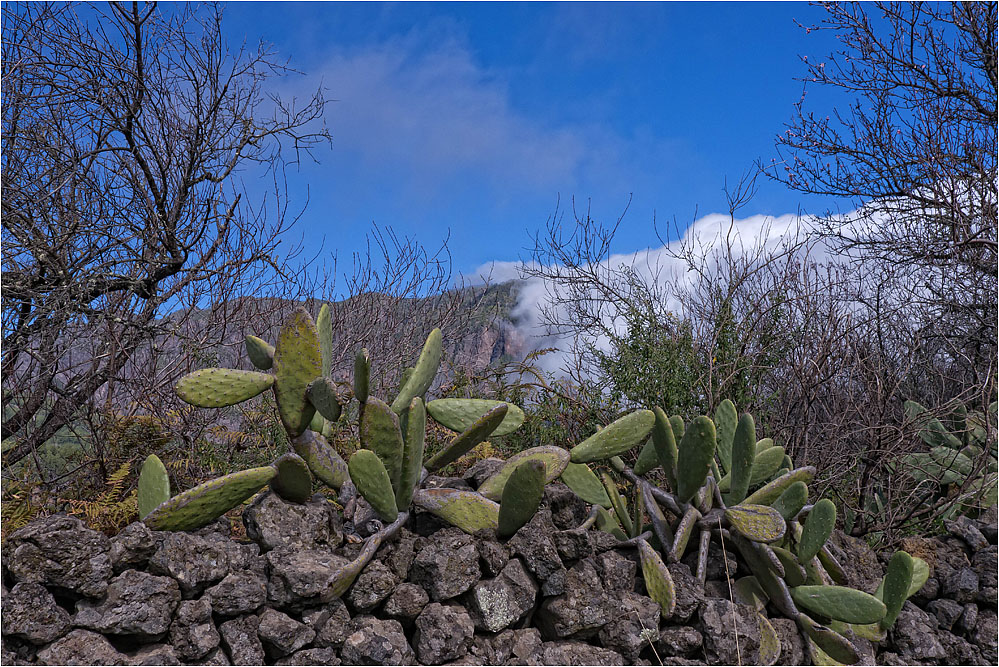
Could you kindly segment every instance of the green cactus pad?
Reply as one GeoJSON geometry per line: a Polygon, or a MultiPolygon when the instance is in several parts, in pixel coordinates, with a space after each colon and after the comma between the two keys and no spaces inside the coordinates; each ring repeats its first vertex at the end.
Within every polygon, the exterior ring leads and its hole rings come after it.
{"type": "MultiPolygon", "coordinates": [[[[805,614],[800,612],[797,619],[799,625],[810,641],[828,657],[840,664],[852,665],[860,661],[860,657],[852,643],[836,631],[817,623],[805,614]]],[[[816,664],[820,664],[818,660],[814,660],[816,656],[812,657],[816,664]]]]}
{"type": "Polygon", "coordinates": [[[321,364],[321,375],[324,377],[329,377],[332,369],[333,353],[333,344],[332,315],[330,307],[327,303],[323,303],[319,311],[316,321],[316,326],[318,334],[321,364]]]}
{"type": "Polygon", "coordinates": [[[834,529],[836,520],[836,509],[834,503],[828,499],[823,499],[816,502],[804,523],[798,545],[797,553],[799,560],[803,565],[815,557],[834,529]]]}
{"type": "MultiPolygon", "coordinates": [[[[752,416],[747,413],[740,418],[734,430],[734,435],[730,442],[730,464],[726,467],[730,472],[731,481],[729,494],[726,500],[727,504],[737,504],[746,498],[755,467],[756,453],[756,440],[755,423],[752,416]]],[[[723,439],[719,434],[719,443],[723,439]]]]}
{"type": "Polygon", "coordinates": [[[679,415],[675,415],[668,418],[673,432],[675,441],[679,443],[682,439],[685,432],[685,425],[683,419],[679,415]]]}
{"type": "Polygon", "coordinates": [[[828,618],[854,624],[867,624],[880,622],[886,616],[886,605],[873,596],[855,589],[838,586],[800,586],[791,588],[791,596],[795,603],[802,608],[828,618]]]}
{"type": "Polygon", "coordinates": [[[410,506],[413,494],[419,483],[422,470],[425,444],[426,420],[426,411],[422,398],[414,397],[410,404],[406,420],[406,425],[400,482],[396,488],[396,499],[398,507],[404,511],[410,506]]]}
{"type": "Polygon", "coordinates": [[[346,565],[336,570],[327,581],[325,588],[320,598],[323,603],[329,603],[334,599],[342,597],[350,588],[361,572],[374,556],[383,541],[381,537],[374,535],[367,540],[355,559],[346,565]]]}
{"type": "Polygon", "coordinates": [[[435,515],[467,533],[474,534],[482,530],[495,531],[498,527],[500,505],[476,493],[457,489],[435,488],[437,489],[420,489],[413,495],[413,504],[435,515]]]}
{"type": "Polygon", "coordinates": [[[655,415],[655,421],[652,432],[652,442],[670,489],[676,490],[676,469],[678,456],[677,439],[669,420],[661,408],[655,407],[653,411],[655,415]]]}
{"type": "Polygon", "coordinates": [[[601,480],[611,502],[611,506],[620,526],[629,537],[633,536],[634,525],[627,509],[627,502],[618,490],[617,486],[613,479],[606,473],[601,474],[601,480]]]}
{"type": "Polygon", "coordinates": [[[230,474],[201,484],[164,502],[146,516],[144,522],[152,530],[180,531],[195,530],[206,525],[233,508],[237,506],[267,485],[277,472],[273,466],[266,466],[230,474]]]}
{"type": "Polygon", "coordinates": [[[917,426],[920,438],[931,447],[943,446],[953,449],[959,449],[963,444],[961,440],[949,432],[940,420],[932,416],[925,408],[913,401],[906,401],[903,406],[907,417],[917,426]]]}
{"type": "Polygon", "coordinates": [[[739,417],[736,409],[731,400],[725,399],[719,405],[715,412],[714,421],[716,432],[716,453],[721,464],[722,470],[727,473],[732,471],[732,450],[739,417]]]}
{"type": "Polygon", "coordinates": [[[675,611],[677,602],[675,585],[668,569],[663,562],[659,554],[642,538],[637,541],[643,577],[648,596],[660,605],[662,619],[669,619],[675,611]]]}
{"type": "Polygon", "coordinates": [[[642,448],[633,467],[633,472],[637,475],[643,476],[661,464],[659,461],[652,438],[649,439],[642,448]]]}
{"type": "Polygon", "coordinates": [[[726,509],[724,513],[725,517],[734,529],[749,540],[757,542],[773,542],[782,538],[786,531],[785,521],[778,511],[770,507],[755,505],[740,505],[726,509]]]}
{"type": "Polygon", "coordinates": [[[569,462],[561,476],[561,481],[567,485],[574,493],[587,503],[598,505],[607,509],[611,508],[610,500],[602,484],[587,464],[576,464],[569,462]]]}
{"type": "Polygon", "coordinates": [[[620,454],[642,442],[649,436],[655,421],[655,413],[650,410],[637,410],[626,415],[606,426],[570,450],[572,463],[587,463],[607,459],[620,454]]]}
{"type": "Polygon", "coordinates": [[[279,334],[274,356],[275,381],[274,388],[280,418],[289,435],[294,438],[304,432],[308,428],[315,410],[305,394],[309,383],[321,374],[321,362],[317,329],[311,317],[304,308],[298,306],[279,334]]]}
{"type": "Polygon", "coordinates": [[[515,469],[525,460],[536,460],[543,463],[545,471],[545,484],[549,483],[563,474],[569,463],[569,452],[559,447],[551,446],[540,446],[525,450],[511,457],[497,472],[482,483],[476,491],[490,500],[498,500],[503,496],[505,485],[515,469]]]}
{"type": "Polygon", "coordinates": [[[771,479],[778,471],[782,466],[785,455],[784,449],[778,446],[774,446],[765,450],[758,455],[755,456],[751,471],[750,485],[755,486],[771,479]]]}
{"type": "Polygon", "coordinates": [[[251,335],[247,335],[244,342],[247,355],[254,366],[260,370],[268,370],[272,368],[275,348],[264,340],[256,336],[251,335]]]}
{"type": "Polygon", "coordinates": [[[296,503],[304,503],[312,497],[312,478],[306,460],[293,453],[286,453],[274,461],[273,465],[277,469],[277,474],[270,482],[272,490],[283,499],[296,503]]]}
{"type": "Polygon", "coordinates": [[[503,487],[498,518],[497,537],[505,538],[513,535],[535,515],[540,504],[543,495],[546,475],[544,462],[537,459],[528,459],[522,461],[511,473],[503,487]]]}
{"type": "Polygon", "coordinates": [[[404,444],[398,417],[388,405],[379,399],[369,396],[362,414],[359,433],[361,447],[368,449],[375,453],[385,466],[393,489],[398,488],[401,476],[404,444]]]}
{"type": "Polygon", "coordinates": [[[814,467],[808,466],[790,471],[768,483],[753,493],[745,499],[744,504],[750,504],[771,505],[790,486],[794,483],[800,481],[806,484],[813,479],[816,471],[814,467]]]}
{"type": "Polygon", "coordinates": [[[204,368],[185,375],[177,384],[175,388],[177,395],[186,402],[197,407],[214,408],[230,406],[253,398],[272,386],[275,382],[274,376],[262,372],[217,368],[204,368]]]}
{"type": "Polygon", "coordinates": [[[751,606],[758,611],[762,611],[765,608],[769,598],[763,590],[755,576],[746,576],[738,579],[734,582],[732,591],[735,602],[751,606]]]}
{"type": "Polygon", "coordinates": [[[435,328],[428,336],[416,365],[391,406],[393,411],[398,414],[408,408],[413,398],[417,396],[423,396],[430,388],[438,371],[441,359],[442,343],[442,336],[440,328],[435,328]]]}
{"type": "Polygon", "coordinates": [[[479,444],[487,439],[503,421],[509,409],[509,404],[501,403],[484,414],[465,430],[457,436],[440,452],[426,462],[425,467],[430,471],[435,471],[455,461],[479,444]]]}
{"type": "Polygon", "coordinates": [[[906,597],[910,597],[914,595],[924,586],[930,575],[930,570],[926,561],[917,557],[913,557],[913,568],[912,577],[906,597]]]}
{"type": "Polygon", "coordinates": [[[596,525],[598,529],[614,536],[621,541],[627,540],[628,536],[623,531],[620,524],[614,514],[598,506],[597,511],[596,525]]]}
{"type": "Polygon", "coordinates": [[[761,614],[757,614],[757,618],[759,622],[760,642],[758,664],[768,667],[776,664],[780,657],[781,653],[781,640],[773,626],[767,618],[761,614]]]}
{"type": "Polygon", "coordinates": [[[834,582],[840,585],[845,585],[848,581],[846,574],[842,567],[829,550],[828,545],[823,545],[817,556],[823,568],[834,582]]]}
{"type": "Polygon", "coordinates": [[[161,460],[155,455],[149,455],[143,463],[138,480],[137,500],[139,516],[142,520],[158,506],[170,499],[170,487],[168,474],[161,460]]]}
{"type": "Polygon", "coordinates": [[[798,481],[793,483],[773,502],[772,507],[779,512],[786,521],[789,521],[795,517],[805,505],[808,499],[808,490],[807,486],[804,482],[798,481]]]}
{"type": "Polygon", "coordinates": [[[369,393],[369,384],[371,363],[369,354],[367,349],[363,348],[355,354],[353,383],[355,398],[362,404],[366,403],[369,393]]]}
{"type": "Polygon", "coordinates": [[[792,587],[805,585],[808,577],[806,570],[796,559],[793,553],[783,548],[771,545],[770,549],[779,560],[784,569],[784,573],[783,577],[787,584],[792,587]]]}
{"type": "Polygon", "coordinates": [[[327,420],[334,423],[339,420],[342,408],[337,395],[336,389],[333,383],[328,377],[322,376],[314,379],[307,387],[307,397],[318,413],[327,420]]]}
{"type": "Polygon", "coordinates": [[[880,597],[886,608],[886,613],[880,621],[880,627],[886,630],[893,625],[908,595],[909,588],[912,582],[914,563],[913,558],[906,551],[897,551],[893,555],[888,564],[883,582],[879,590],[881,593],[880,597]]]}
{"type": "Polygon", "coordinates": [[[715,429],[711,420],[703,415],[695,419],[686,430],[678,448],[677,477],[677,499],[681,502],[689,502],[704,484],[713,458],[716,439],[715,429]]]}
{"type": "Polygon", "coordinates": [[[971,474],[974,468],[974,462],[959,451],[943,446],[932,447],[929,452],[911,454],[903,457],[904,467],[907,473],[916,481],[933,480],[943,484],[950,484],[962,482],[971,474]]]}
{"type": "Polygon", "coordinates": [[[757,455],[770,448],[774,446],[774,441],[770,437],[761,439],[756,442],[755,453],[757,455]]]}
{"type": "Polygon", "coordinates": [[[350,458],[348,462],[348,469],[351,479],[358,491],[384,521],[390,523],[398,517],[398,509],[393,488],[386,467],[374,451],[359,448],[350,458]]]}
{"type": "Polygon", "coordinates": [[[507,405],[508,410],[503,420],[493,433],[497,437],[507,435],[515,431],[523,424],[525,417],[523,410],[517,406],[507,402],[482,399],[468,399],[455,398],[451,399],[439,399],[427,403],[427,411],[434,420],[452,431],[461,432],[468,428],[490,410],[502,404],[507,405]]]}
{"type": "Polygon", "coordinates": [[[694,507],[690,507],[681,519],[676,528],[674,539],[671,549],[671,556],[674,561],[679,561],[682,557],[686,549],[697,522],[702,516],[700,512],[694,507]]]}
{"type": "Polygon", "coordinates": [[[339,490],[348,475],[346,463],[322,435],[311,431],[307,431],[301,435],[293,439],[291,443],[294,450],[307,464],[313,475],[330,488],[339,490]]]}

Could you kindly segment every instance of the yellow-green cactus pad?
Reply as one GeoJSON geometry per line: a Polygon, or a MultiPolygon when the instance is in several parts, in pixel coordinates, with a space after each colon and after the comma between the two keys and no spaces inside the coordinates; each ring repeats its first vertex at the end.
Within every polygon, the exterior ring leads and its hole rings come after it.
{"type": "Polygon", "coordinates": [[[419,483],[422,470],[425,445],[426,419],[426,411],[422,398],[414,397],[410,404],[406,419],[402,466],[400,481],[396,488],[396,499],[399,510],[404,511],[410,506],[414,492],[419,483]]]}
{"type": "Polygon", "coordinates": [[[637,410],[616,420],[571,449],[571,461],[575,463],[586,463],[607,459],[629,450],[646,439],[649,435],[655,422],[655,414],[650,410],[637,410]]]}
{"type": "MultiPolygon", "coordinates": [[[[342,408],[334,385],[328,377],[316,377],[307,387],[306,393],[309,401],[320,415],[327,420],[335,423],[340,417],[342,408]]],[[[312,428],[321,432],[321,425],[319,429],[312,428]]]]}
{"type": "Polygon", "coordinates": [[[324,377],[329,377],[332,369],[333,353],[333,344],[332,315],[330,307],[327,303],[323,303],[316,320],[316,324],[319,340],[321,364],[321,375],[324,377]]]}
{"type": "Polygon", "coordinates": [[[773,626],[765,616],[761,614],[756,614],[759,622],[760,638],[759,659],[758,663],[768,667],[776,664],[781,654],[781,641],[773,626]]]}
{"type": "Polygon", "coordinates": [[[266,485],[277,474],[277,470],[271,465],[230,474],[204,483],[174,497],[158,506],[145,517],[144,521],[152,530],[184,531],[201,528],[252,496],[266,485]]]}
{"type": "Polygon", "coordinates": [[[280,331],[275,349],[274,360],[275,378],[274,389],[281,421],[292,438],[302,434],[309,426],[315,411],[306,394],[308,385],[321,374],[321,361],[317,328],[311,317],[304,308],[298,307],[280,331]]]}
{"type": "Polygon", "coordinates": [[[474,492],[454,489],[438,488],[436,489],[420,489],[412,496],[414,504],[468,533],[473,534],[481,530],[495,531],[498,527],[499,504],[485,498],[474,492]]]}
{"type": "Polygon", "coordinates": [[[872,595],[847,587],[814,585],[793,587],[790,589],[792,598],[799,607],[830,619],[837,620],[852,624],[866,624],[880,622],[886,615],[886,605],[872,595]]]}
{"type": "Polygon", "coordinates": [[[435,471],[455,461],[489,437],[502,422],[508,412],[509,404],[501,403],[484,414],[465,430],[457,436],[440,452],[426,461],[425,466],[429,471],[435,471]]]}
{"type": "Polygon", "coordinates": [[[502,497],[504,487],[515,469],[523,462],[527,460],[536,460],[543,463],[545,472],[544,484],[549,483],[563,474],[570,461],[569,452],[559,447],[551,446],[540,446],[525,450],[511,457],[497,472],[482,483],[477,490],[482,495],[492,500],[498,500],[502,497]]]}
{"type": "Polygon", "coordinates": [[[277,471],[277,475],[270,482],[272,490],[283,499],[296,503],[304,503],[312,497],[312,476],[304,459],[293,453],[287,453],[276,459],[273,465],[277,471]]]}
{"type": "Polygon", "coordinates": [[[416,365],[404,384],[391,407],[396,414],[402,413],[410,404],[414,397],[423,396],[430,388],[436,375],[441,361],[442,341],[442,336],[440,328],[436,328],[429,334],[416,365]]]}
{"type": "Polygon", "coordinates": [[[507,405],[508,410],[503,420],[493,433],[498,437],[510,434],[519,428],[525,420],[525,415],[522,409],[515,405],[501,401],[477,399],[448,398],[431,401],[427,404],[427,411],[434,420],[452,431],[461,432],[467,429],[477,420],[489,411],[501,404],[507,405]]]}
{"type": "Polygon", "coordinates": [[[714,421],[716,432],[716,453],[724,471],[731,472],[732,468],[731,460],[733,444],[739,418],[736,408],[731,400],[725,399],[719,405],[715,412],[714,421]]]}
{"type": "Polygon", "coordinates": [[[535,515],[543,496],[546,475],[544,462],[537,459],[526,459],[521,461],[508,477],[503,489],[498,518],[497,537],[505,538],[513,535],[535,515]]]}
{"type": "Polygon", "coordinates": [[[577,464],[569,462],[561,476],[561,480],[578,496],[586,502],[610,509],[611,505],[610,500],[602,484],[587,464],[577,464]]]}
{"type": "Polygon", "coordinates": [[[643,577],[649,597],[660,605],[662,619],[669,619],[675,611],[677,603],[675,585],[668,569],[663,562],[659,554],[644,540],[640,539],[638,543],[639,554],[643,577]]]}
{"type": "Polygon", "coordinates": [[[924,586],[930,575],[930,570],[927,562],[922,559],[917,557],[913,557],[913,568],[912,577],[906,597],[910,597],[916,593],[924,586]]]}
{"type": "Polygon", "coordinates": [[[674,561],[679,561],[682,557],[686,549],[697,522],[702,516],[700,512],[694,507],[690,507],[686,512],[677,526],[671,551],[674,561]]]}
{"type": "Polygon", "coordinates": [[[323,436],[312,431],[308,431],[293,439],[291,444],[294,450],[306,463],[314,476],[329,487],[338,490],[347,478],[347,464],[323,436]]]}
{"type": "Polygon", "coordinates": [[[257,368],[261,370],[267,370],[271,369],[273,365],[274,347],[259,337],[248,334],[245,338],[245,348],[248,356],[252,364],[257,368]]]}
{"type": "Polygon", "coordinates": [[[178,396],[189,404],[205,408],[216,408],[230,406],[253,398],[272,386],[275,382],[274,376],[262,372],[217,368],[204,368],[185,375],[177,384],[175,389],[178,396]]]}
{"type": "Polygon", "coordinates": [[[786,523],[778,511],[770,507],[744,504],[728,508],[724,511],[725,517],[735,530],[748,539],[758,542],[773,542],[782,538],[786,531],[786,523]]]}
{"type": "Polygon", "coordinates": [[[385,402],[369,396],[362,414],[359,433],[361,447],[368,449],[375,453],[384,465],[388,473],[393,489],[398,487],[402,471],[403,439],[398,416],[385,402]]]}
{"type": "Polygon", "coordinates": [[[394,490],[385,466],[375,452],[365,449],[358,449],[350,458],[348,462],[348,469],[351,479],[358,491],[384,521],[391,524],[398,516],[398,509],[395,498],[394,490]]]}
{"type": "Polygon", "coordinates": [[[772,505],[789,486],[798,481],[807,484],[813,479],[816,471],[815,467],[807,466],[790,471],[766,484],[745,499],[744,504],[772,505]]]}
{"type": "Polygon", "coordinates": [[[140,519],[145,518],[150,512],[170,498],[170,487],[168,474],[161,460],[155,455],[149,455],[144,462],[139,475],[137,497],[139,515],[140,519]]]}

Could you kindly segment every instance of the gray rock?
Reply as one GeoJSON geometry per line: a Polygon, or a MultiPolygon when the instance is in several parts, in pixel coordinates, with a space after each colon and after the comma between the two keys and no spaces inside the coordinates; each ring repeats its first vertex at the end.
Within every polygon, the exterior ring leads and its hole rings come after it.
{"type": "Polygon", "coordinates": [[[169,629],[173,613],[181,599],[179,587],[176,581],[168,577],[157,576],[134,570],[127,570],[110,581],[105,598],[99,602],[81,600],[77,602],[73,623],[78,626],[113,635],[126,635],[141,641],[153,641],[162,637],[169,629]]]}
{"type": "Polygon", "coordinates": [[[335,649],[329,648],[313,648],[300,650],[289,656],[280,659],[275,662],[276,665],[299,665],[303,666],[318,665],[331,665],[335,666],[341,664],[335,649]]]}
{"type": "Polygon", "coordinates": [[[229,552],[225,543],[214,536],[210,538],[186,532],[171,532],[166,535],[149,561],[149,571],[154,574],[170,576],[179,582],[181,593],[185,599],[191,599],[198,596],[209,586],[219,581],[229,573],[229,552]]]}
{"type": "Polygon", "coordinates": [[[704,584],[704,596],[711,598],[720,598],[729,599],[733,596],[730,593],[729,586],[727,581],[715,580],[707,579],[704,584]]]}
{"type": "Polygon", "coordinates": [[[204,596],[210,600],[212,609],[216,613],[222,616],[237,616],[255,612],[267,601],[267,579],[260,573],[244,570],[229,574],[217,584],[207,589],[204,596]]]}
{"type": "Polygon", "coordinates": [[[432,601],[415,620],[414,646],[420,663],[431,665],[437,665],[464,657],[468,652],[475,629],[472,619],[464,608],[455,604],[445,605],[432,601]]]}
{"type": "Polygon", "coordinates": [[[576,529],[559,531],[554,534],[554,541],[558,555],[564,562],[569,561],[575,561],[589,556],[593,554],[593,548],[591,543],[589,531],[580,531],[576,529]]]}
{"type": "Polygon", "coordinates": [[[315,631],[309,626],[299,622],[287,615],[274,609],[266,608],[259,615],[259,624],[257,628],[257,635],[263,641],[266,652],[271,655],[281,657],[292,653],[302,648],[311,642],[315,637],[315,631]]]}
{"type": "Polygon", "coordinates": [[[938,637],[948,656],[947,664],[975,665],[996,664],[985,661],[980,650],[965,639],[945,631],[939,631],[938,637]]]}
{"type": "Polygon", "coordinates": [[[592,559],[584,559],[573,566],[567,573],[564,593],[544,600],[535,615],[535,623],[540,630],[543,638],[548,639],[577,638],[583,639],[594,635],[609,621],[616,610],[616,603],[605,591],[592,559]]]}
{"type": "Polygon", "coordinates": [[[752,607],[734,603],[729,600],[712,598],[702,601],[699,611],[699,628],[704,638],[705,660],[713,664],[755,664],[757,663],[760,645],[760,634],[757,613],[752,607]],[[733,628],[733,622],[737,631],[733,628]]]}
{"type": "Polygon", "coordinates": [[[506,463],[502,459],[490,457],[476,462],[463,473],[462,479],[476,489],[487,479],[496,473],[506,463]]]}
{"type": "Polygon", "coordinates": [[[22,582],[17,584],[2,597],[2,631],[4,635],[12,636],[39,645],[49,643],[66,634],[70,628],[70,615],[57,604],[51,593],[42,584],[22,582]]]}
{"type": "Polygon", "coordinates": [[[916,603],[924,606],[939,596],[940,590],[940,585],[938,580],[931,576],[927,580],[923,587],[910,598],[916,603]]]}
{"type": "Polygon", "coordinates": [[[978,608],[976,604],[972,603],[968,603],[962,608],[962,612],[957,621],[957,630],[962,633],[970,635],[974,630],[977,624],[978,616],[978,608]]]}
{"type": "Polygon", "coordinates": [[[382,613],[390,618],[400,621],[404,627],[408,627],[423,610],[429,601],[429,596],[421,587],[410,583],[401,583],[392,593],[386,601],[382,609],[382,613]]]}
{"type": "Polygon", "coordinates": [[[126,664],[131,665],[153,666],[160,665],[179,665],[183,664],[170,644],[152,644],[143,647],[128,655],[126,664]]]}
{"type": "Polygon", "coordinates": [[[560,558],[553,539],[556,530],[549,510],[543,508],[506,543],[512,554],[521,558],[529,570],[540,582],[542,595],[547,596],[557,595],[565,591],[566,570],[560,558]]]}
{"type": "Polygon", "coordinates": [[[632,591],[635,586],[635,577],[637,569],[637,563],[624,555],[619,551],[607,551],[594,557],[594,561],[605,588],[609,591],[632,591]]]}
{"type": "Polygon", "coordinates": [[[978,615],[978,619],[974,630],[969,638],[971,642],[979,648],[986,664],[999,664],[999,655],[997,655],[997,636],[999,636],[999,626],[996,612],[992,610],[982,610],[978,615]]]}
{"type": "Polygon", "coordinates": [[[999,539],[999,506],[994,505],[985,510],[979,517],[977,526],[989,543],[996,544],[999,539]]]}
{"type": "Polygon", "coordinates": [[[926,607],[926,611],[933,615],[936,619],[940,628],[950,630],[961,616],[964,610],[960,604],[951,600],[945,599],[940,599],[930,602],[926,607]]]}
{"type": "Polygon", "coordinates": [[[904,606],[889,633],[889,638],[894,649],[903,660],[937,660],[946,658],[946,652],[937,635],[935,619],[914,605],[911,601],[907,601],[904,606]]]}
{"type": "Polygon", "coordinates": [[[331,648],[340,649],[347,635],[351,619],[345,603],[338,597],[325,606],[306,610],[302,615],[302,621],[315,631],[314,646],[321,648],[331,648]]]}
{"type": "Polygon", "coordinates": [[[97,598],[104,594],[113,572],[110,556],[110,541],[104,534],[89,529],[78,519],[62,515],[55,515],[36,520],[11,534],[5,541],[0,557],[4,568],[10,572],[16,582],[37,583],[63,591],[73,596],[97,598]]]}
{"type": "Polygon", "coordinates": [[[327,582],[332,572],[346,565],[349,561],[345,558],[326,551],[303,550],[287,547],[282,547],[268,552],[265,557],[269,565],[270,575],[267,584],[268,601],[277,609],[296,610],[321,604],[320,597],[325,590],[327,582]]]}
{"type": "Polygon", "coordinates": [[[510,559],[510,555],[509,551],[505,545],[492,540],[481,540],[477,546],[481,562],[480,564],[482,572],[489,577],[496,577],[505,568],[510,559]]]}
{"type": "Polygon", "coordinates": [[[696,629],[687,626],[665,627],[660,633],[656,646],[660,654],[666,657],[689,657],[700,650],[703,644],[703,636],[696,629]]]}
{"type": "Polygon", "coordinates": [[[265,651],[257,633],[260,620],[256,615],[247,615],[221,623],[219,627],[221,642],[233,665],[264,665],[265,651]]]}
{"type": "Polygon", "coordinates": [[[455,477],[447,477],[435,475],[428,475],[424,482],[424,488],[447,488],[461,490],[474,490],[470,483],[466,479],[455,477]]]}
{"type": "Polygon", "coordinates": [[[194,660],[202,658],[219,645],[220,637],[212,619],[212,608],[209,600],[204,597],[198,600],[182,601],[177,608],[169,630],[169,641],[180,657],[189,660],[194,660]]]}
{"type": "Polygon", "coordinates": [[[654,645],[659,638],[660,607],[658,603],[645,596],[629,591],[621,591],[621,597],[617,599],[617,610],[612,615],[611,620],[600,629],[598,636],[601,644],[622,654],[627,661],[633,663],[644,649],[654,645]]]}
{"type": "Polygon", "coordinates": [[[545,665],[624,665],[625,663],[621,655],[612,650],[598,647],[578,641],[553,641],[543,643],[534,656],[534,661],[530,664],[545,665]]]}
{"type": "Polygon", "coordinates": [[[110,548],[109,553],[114,572],[119,573],[127,569],[142,569],[146,567],[149,559],[157,549],[159,543],[163,538],[163,534],[152,530],[142,522],[133,522],[110,539],[110,548]]]}
{"type": "Polygon", "coordinates": [[[999,601],[997,597],[997,578],[999,578],[999,547],[991,545],[974,554],[972,561],[972,567],[979,577],[980,588],[977,598],[978,602],[995,607],[999,601]]]}
{"type": "Polygon", "coordinates": [[[851,537],[838,530],[834,530],[826,543],[831,553],[842,566],[846,574],[849,586],[872,594],[879,585],[883,576],[883,568],[879,562],[876,554],[862,539],[851,537]]]}
{"type": "Polygon", "coordinates": [[[257,497],[242,513],[243,521],[249,538],[258,544],[263,553],[279,547],[294,547],[307,550],[320,549],[335,549],[342,541],[342,518],[330,502],[318,494],[303,504],[288,502],[270,491],[257,497]]]}
{"type": "Polygon", "coordinates": [[[383,545],[376,556],[376,560],[381,561],[392,571],[399,580],[405,580],[408,576],[409,571],[416,554],[416,542],[419,536],[402,527],[394,539],[383,545]]]}
{"type": "Polygon", "coordinates": [[[467,607],[477,629],[489,632],[498,632],[516,623],[534,608],[539,588],[519,559],[511,559],[498,577],[478,582],[467,595],[467,607]]]}
{"type": "Polygon", "coordinates": [[[102,635],[88,630],[76,629],[40,650],[37,655],[38,663],[44,665],[127,665],[127,656],[120,652],[102,635]]]}
{"type": "Polygon", "coordinates": [[[965,516],[961,516],[952,521],[944,520],[944,526],[950,534],[964,541],[973,552],[986,548],[990,544],[986,538],[973,520],[965,516]]]}
{"type": "Polygon", "coordinates": [[[362,616],[353,620],[349,628],[349,633],[344,642],[341,651],[341,660],[343,664],[356,665],[407,665],[415,663],[416,657],[405,636],[401,625],[395,620],[381,620],[368,616],[362,616]]]}
{"type": "Polygon", "coordinates": [[[542,643],[540,632],[535,628],[524,628],[526,629],[506,630],[493,637],[490,643],[491,647],[491,659],[486,660],[484,664],[504,664],[527,665],[533,656],[540,650],[542,643]]]}
{"type": "Polygon", "coordinates": [[[979,575],[970,567],[964,567],[957,569],[941,570],[941,578],[942,596],[963,604],[974,601],[979,593],[979,575]]]}
{"type": "Polygon", "coordinates": [[[564,483],[555,482],[545,486],[543,500],[544,505],[551,512],[553,524],[561,530],[568,530],[576,528],[586,519],[589,511],[589,505],[568,488],[564,483]]]}
{"type": "MultiPolygon", "coordinates": [[[[706,571],[706,580],[711,581],[726,580],[726,564],[720,544],[712,540],[709,547],[706,571]]],[[[696,572],[698,557],[697,544],[692,544],[688,549],[682,561],[692,572],[696,572]]],[[[727,565],[733,579],[737,578],[738,562],[733,551],[732,545],[727,544],[726,552],[728,561],[727,565]]]]}
{"type": "Polygon", "coordinates": [[[785,618],[770,618],[770,622],[776,632],[780,642],[781,649],[777,664],[782,665],[800,665],[805,663],[805,644],[795,621],[785,618]]]}
{"type": "Polygon", "coordinates": [[[595,554],[597,554],[617,548],[619,544],[619,540],[615,536],[600,530],[591,530],[589,533],[590,543],[595,554]]]}
{"type": "Polygon", "coordinates": [[[474,585],[481,575],[479,567],[479,555],[472,537],[456,528],[450,528],[436,533],[432,541],[419,551],[410,569],[410,581],[422,587],[434,601],[447,600],[465,592],[474,585]]]}
{"type": "Polygon", "coordinates": [[[212,650],[200,660],[191,664],[207,666],[228,666],[232,664],[227,655],[221,647],[219,647],[212,650]]]}
{"type": "Polygon", "coordinates": [[[348,592],[347,599],[354,611],[361,613],[371,611],[387,598],[399,583],[399,579],[388,566],[376,559],[368,564],[360,574],[348,592]]]}
{"type": "Polygon", "coordinates": [[[676,606],[673,614],[669,619],[672,624],[684,624],[689,621],[705,599],[704,589],[700,582],[691,572],[689,568],[681,563],[674,563],[667,566],[675,585],[676,595],[676,606]]]}

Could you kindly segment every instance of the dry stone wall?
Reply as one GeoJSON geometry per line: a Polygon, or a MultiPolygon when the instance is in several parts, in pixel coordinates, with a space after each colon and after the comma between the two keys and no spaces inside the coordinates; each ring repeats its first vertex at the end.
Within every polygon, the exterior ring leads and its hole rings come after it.
{"type": "MultiPolygon", "coordinates": [[[[3,545],[2,664],[203,665],[308,665],[489,664],[493,665],[754,664],[761,640],[754,611],[730,601],[722,552],[713,552],[706,585],[698,582],[685,562],[669,565],[679,596],[675,613],[667,620],[646,593],[635,554],[603,532],[577,530],[588,510],[566,487],[556,484],[547,488],[543,509],[511,539],[503,542],[466,534],[425,514],[415,514],[396,539],[384,545],[344,597],[325,604],[320,599],[328,574],[354,557],[361,546],[345,529],[334,506],[318,496],[305,505],[289,504],[266,492],[242,513],[249,540],[235,540],[225,519],[194,533],[162,533],[135,522],[112,539],[90,530],[74,517],[56,516],[41,519],[12,534],[3,545]]],[[[962,519],[948,525],[948,536],[909,540],[901,547],[928,561],[933,572],[923,589],[906,604],[887,640],[878,646],[859,640],[866,664],[997,664],[997,555],[996,514],[977,521],[962,519]]],[[[860,541],[837,533],[830,544],[842,563],[848,564],[852,585],[872,593],[880,580],[885,562],[860,541]]],[[[807,664],[807,655],[795,623],[774,612],[769,616],[783,643],[779,664],[807,664]]],[[[731,553],[726,567],[735,578],[749,572],[731,553]]],[[[474,474],[465,479],[440,480],[442,484],[469,489],[476,481],[474,474]]]]}

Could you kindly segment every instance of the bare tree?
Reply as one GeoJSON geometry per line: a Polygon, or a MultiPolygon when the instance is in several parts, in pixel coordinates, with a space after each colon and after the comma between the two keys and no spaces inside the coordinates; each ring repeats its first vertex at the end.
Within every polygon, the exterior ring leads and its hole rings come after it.
{"type": "Polygon", "coordinates": [[[5,410],[1,424],[8,465],[27,457],[111,385],[125,383],[140,348],[162,344],[166,336],[197,330],[193,346],[224,338],[233,312],[245,303],[239,296],[266,294],[301,265],[280,240],[290,221],[276,198],[246,197],[241,184],[240,172],[271,173],[280,184],[283,164],[309,156],[312,149],[330,140],[322,120],[325,102],[321,91],[302,102],[279,100],[266,92],[270,78],[292,73],[263,46],[231,52],[222,37],[220,8],[177,6],[167,12],[139,3],[92,6],[30,3],[6,6],[2,37],[3,147],[3,227],[2,367],[5,410]],[[214,326],[204,326],[205,308],[214,315],[214,326]],[[191,317],[202,319],[191,329],[191,317]]]}

